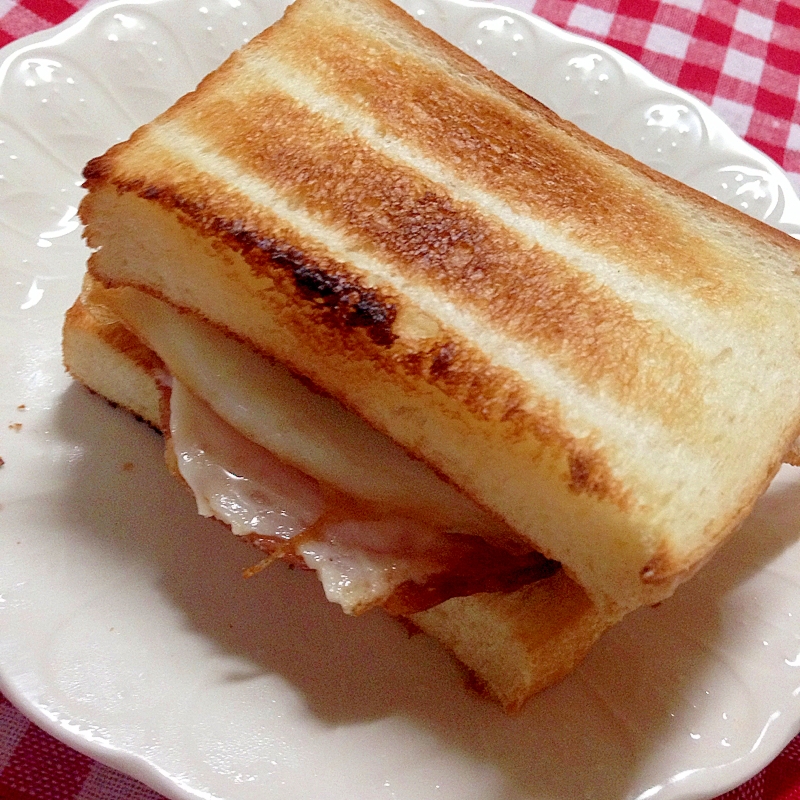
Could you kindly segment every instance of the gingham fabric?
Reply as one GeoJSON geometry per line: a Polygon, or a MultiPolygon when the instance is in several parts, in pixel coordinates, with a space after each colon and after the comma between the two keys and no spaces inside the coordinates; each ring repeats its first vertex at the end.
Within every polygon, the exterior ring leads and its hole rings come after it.
{"type": "Polygon", "coordinates": [[[566,29],[596,38],[630,55],[661,78],[688,91],[711,106],[737,133],[789,171],[795,189],[800,193],[800,0],[666,0],[585,0],[577,3],[570,0],[506,0],[506,5],[533,12],[566,29]]]}
{"type": "Polygon", "coordinates": [[[48,28],[65,20],[85,4],[86,0],[23,0],[23,2],[14,2],[14,0],[0,0],[0,47],[34,32],[48,28]]]}
{"type": "MultiPolygon", "coordinates": [[[[585,0],[505,0],[505,5],[533,12],[566,29],[599,39],[629,54],[660,77],[687,90],[710,105],[741,136],[776,160],[789,174],[796,189],[800,192],[800,0],[585,0]]],[[[0,800],[159,800],[160,795],[127,777],[97,763],[44,734],[24,718],[0,694],[0,800]]],[[[799,736],[762,772],[742,786],[723,795],[724,800],[800,800],[800,740],[799,736]]],[[[62,21],[84,4],[80,0],[0,0],[0,46],[62,21]]]]}

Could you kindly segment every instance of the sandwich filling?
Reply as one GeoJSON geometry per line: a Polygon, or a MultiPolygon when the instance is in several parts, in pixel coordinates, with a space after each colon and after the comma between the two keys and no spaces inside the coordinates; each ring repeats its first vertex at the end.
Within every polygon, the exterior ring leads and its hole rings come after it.
{"type": "Polygon", "coordinates": [[[331,398],[316,393],[287,370],[202,321],[130,288],[108,292],[112,307],[128,325],[164,362],[170,389],[168,415],[162,425],[178,471],[195,496],[200,514],[217,518],[266,553],[268,558],[254,569],[278,559],[316,572],[330,601],[340,604],[347,613],[359,613],[378,605],[395,614],[409,614],[432,607],[453,596],[512,590],[553,574],[559,566],[535,551],[514,549],[513,536],[502,521],[494,517],[331,398]]]}
{"type": "Polygon", "coordinates": [[[378,604],[393,613],[406,614],[422,610],[453,596],[478,592],[512,590],[555,571],[555,565],[534,552],[518,557],[476,536],[437,527],[408,513],[389,511],[346,495],[333,487],[328,487],[246,438],[177,381],[171,381],[169,441],[175,453],[179,472],[195,495],[199,513],[219,519],[271,556],[316,571],[329,601],[340,604],[347,613],[359,613],[378,604]]]}

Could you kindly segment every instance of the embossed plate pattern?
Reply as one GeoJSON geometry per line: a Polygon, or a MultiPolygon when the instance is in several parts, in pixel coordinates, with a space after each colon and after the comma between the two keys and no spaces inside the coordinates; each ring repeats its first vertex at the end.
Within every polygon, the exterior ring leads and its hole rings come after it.
{"type": "MultiPolygon", "coordinates": [[[[784,469],[743,528],[703,572],[661,607],[639,611],[605,638],[576,673],[512,718],[465,690],[457,667],[432,641],[406,633],[377,613],[354,621],[326,603],[314,579],[278,567],[248,582],[238,576],[254,557],[217,525],[198,519],[190,501],[163,469],[158,436],[69,382],[60,366],[60,318],[78,290],[86,254],[76,220],[82,165],[189,89],[226,54],[281,14],[281,0],[144,0],[96,5],[59,30],[11,46],[0,68],[0,247],[4,290],[0,299],[0,402],[4,422],[0,435],[0,688],[41,725],[75,747],[134,775],[173,798],[371,798],[475,800],[712,797],[758,771],[800,727],[800,488],[797,470],[784,469]]],[[[661,83],[623,55],[510,10],[447,0],[402,0],[409,11],[500,73],[591,132],[665,171],[796,235],[800,233],[800,202],[781,172],[690,97],[661,83]]]]}

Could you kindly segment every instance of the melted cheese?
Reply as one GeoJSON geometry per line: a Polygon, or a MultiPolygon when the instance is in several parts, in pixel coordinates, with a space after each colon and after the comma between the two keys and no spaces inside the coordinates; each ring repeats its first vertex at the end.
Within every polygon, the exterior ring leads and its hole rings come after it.
{"type": "Polygon", "coordinates": [[[182,314],[166,304],[132,288],[110,291],[114,308],[133,331],[159,355],[173,375],[244,436],[327,485],[335,486],[348,495],[430,520],[432,524],[479,535],[513,541],[514,537],[504,524],[439,477],[430,469],[332,398],[316,393],[285,368],[189,314],[182,314]]]}

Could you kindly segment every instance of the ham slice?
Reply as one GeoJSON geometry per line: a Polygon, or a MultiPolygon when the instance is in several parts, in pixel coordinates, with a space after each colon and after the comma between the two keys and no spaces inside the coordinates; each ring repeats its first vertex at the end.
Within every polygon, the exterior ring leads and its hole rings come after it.
{"type": "Polygon", "coordinates": [[[555,572],[556,565],[535,552],[516,556],[475,536],[462,533],[456,527],[433,523],[411,510],[402,511],[348,495],[339,488],[326,485],[284,461],[265,448],[248,439],[174,378],[170,401],[169,445],[174,449],[179,472],[194,493],[200,514],[224,521],[232,530],[273,556],[316,571],[328,599],[354,615],[377,605],[399,615],[424,610],[452,596],[487,591],[510,590],[555,572]]]}

